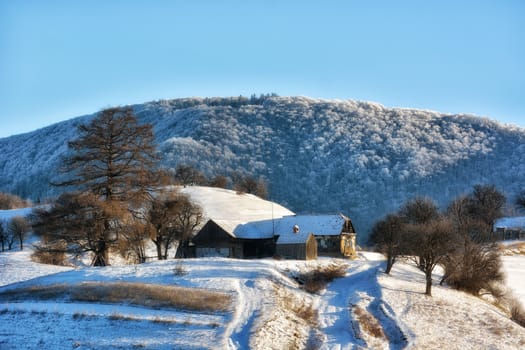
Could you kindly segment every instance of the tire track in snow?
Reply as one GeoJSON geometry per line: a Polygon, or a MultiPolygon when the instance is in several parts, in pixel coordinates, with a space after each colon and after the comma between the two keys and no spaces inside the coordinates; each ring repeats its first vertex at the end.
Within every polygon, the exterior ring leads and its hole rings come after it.
{"type": "Polygon", "coordinates": [[[383,301],[377,276],[383,263],[379,261],[355,261],[350,267],[347,277],[336,280],[330,284],[324,294],[318,298],[319,327],[325,338],[321,349],[356,349],[365,348],[369,346],[362,336],[358,322],[352,315],[351,305],[366,304],[366,309],[377,319],[385,334],[389,349],[404,349],[408,344],[407,337],[403,329],[406,328],[399,321],[388,304],[383,301]]]}
{"type": "Polygon", "coordinates": [[[338,279],[329,284],[327,289],[319,298],[317,303],[319,319],[319,328],[325,338],[321,349],[335,349],[339,350],[359,348],[367,345],[356,333],[352,325],[349,308],[349,300],[355,295],[357,290],[361,287],[369,284],[367,281],[375,277],[376,263],[364,262],[354,262],[350,268],[350,275],[344,278],[338,279]]]}
{"type": "Polygon", "coordinates": [[[253,280],[236,280],[234,282],[236,295],[235,311],[231,320],[225,332],[225,336],[228,344],[228,349],[248,349],[250,341],[250,334],[253,324],[259,313],[260,303],[254,303],[254,301],[258,300],[257,296],[258,292],[254,287],[255,284],[253,280]]]}

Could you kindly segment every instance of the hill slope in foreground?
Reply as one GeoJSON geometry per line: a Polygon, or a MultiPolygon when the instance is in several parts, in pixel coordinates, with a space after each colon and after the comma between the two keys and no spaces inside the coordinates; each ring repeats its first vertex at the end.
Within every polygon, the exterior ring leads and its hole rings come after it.
{"type": "MultiPolygon", "coordinates": [[[[104,349],[108,348],[195,349],[357,349],[361,348],[384,349],[517,349],[525,347],[525,330],[511,321],[497,308],[475,297],[443,287],[434,286],[432,298],[424,296],[424,276],[412,265],[398,263],[389,277],[383,273],[383,258],[375,253],[361,253],[359,260],[320,259],[316,261],[240,260],[218,258],[164,261],[132,266],[75,269],[38,264],[30,261],[30,251],[0,254],[0,349],[104,349]],[[184,294],[187,287],[195,295],[204,290],[213,295],[201,303],[202,308],[180,308],[155,305],[151,300],[139,301],[129,296],[126,302],[95,301],[78,296],[93,286],[90,295],[124,286],[132,292],[139,286],[149,286],[157,290],[172,288],[174,293],[184,294]],[[346,276],[335,280],[321,294],[310,294],[302,290],[294,277],[307,270],[334,263],[346,264],[346,276]],[[222,305],[206,307],[214,300],[222,301],[222,305]]],[[[523,280],[525,257],[520,255],[515,271],[521,271],[521,276],[509,276],[508,284],[523,280]]]]}

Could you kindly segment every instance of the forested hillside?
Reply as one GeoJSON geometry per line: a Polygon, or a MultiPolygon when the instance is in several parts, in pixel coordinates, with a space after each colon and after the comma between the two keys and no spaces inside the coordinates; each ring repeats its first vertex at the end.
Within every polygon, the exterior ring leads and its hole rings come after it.
{"type": "MultiPolygon", "coordinates": [[[[140,121],[153,124],[164,167],[174,168],[179,164],[191,165],[208,175],[228,175],[234,172],[267,178],[271,198],[298,213],[342,212],[352,218],[358,232],[366,233],[373,222],[414,195],[429,195],[444,207],[453,198],[470,190],[474,184],[494,184],[511,199],[525,184],[525,130],[506,126],[490,120],[466,115],[449,115],[428,111],[405,109],[390,109],[374,103],[332,100],[318,100],[300,97],[196,98],[157,101],[133,106],[140,121]]],[[[55,195],[59,189],[48,186],[50,180],[55,179],[61,156],[67,151],[67,142],[76,136],[76,126],[92,116],[83,116],[29,133],[0,139],[0,191],[11,192],[35,200],[55,195]]]]}

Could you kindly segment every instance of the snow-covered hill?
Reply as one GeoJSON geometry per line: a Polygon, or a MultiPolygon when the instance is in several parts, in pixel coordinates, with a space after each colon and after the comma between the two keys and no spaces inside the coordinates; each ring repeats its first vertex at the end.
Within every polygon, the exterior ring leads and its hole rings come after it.
{"type": "MultiPolygon", "coordinates": [[[[173,168],[180,164],[192,165],[209,175],[237,172],[265,177],[269,181],[270,198],[297,213],[342,212],[351,217],[358,232],[365,233],[378,218],[395,209],[408,198],[417,195],[429,195],[445,207],[453,197],[469,192],[475,183],[494,184],[512,198],[525,184],[525,130],[500,124],[488,119],[465,115],[448,115],[430,111],[385,108],[379,104],[346,100],[319,100],[301,97],[270,97],[266,98],[196,98],[158,101],[132,106],[142,122],[153,124],[164,167],[173,168]]],[[[84,116],[29,133],[0,139],[0,190],[12,192],[35,200],[55,194],[58,190],[47,185],[56,173],[60,158],[67,150],[67,141],[75,138],[77,125],[93,116],[84,116]]]]}

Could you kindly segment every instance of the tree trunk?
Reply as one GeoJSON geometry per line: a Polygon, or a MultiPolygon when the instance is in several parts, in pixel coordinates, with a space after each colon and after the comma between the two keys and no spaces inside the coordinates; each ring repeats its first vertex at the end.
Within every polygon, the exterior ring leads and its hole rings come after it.
{"type": "Polygon", "coordinates": [[[105,266],[109,265],[109,256],[108,251],[105,240],[99,240],[97,243],[97,248],[94,252],[95,255],[93,259],[92,264],[94,266],[105,266]]]}
{"type": "Polygon", "coordinates": [[[425,294],[429,296],[432,296],[431,290],[432,286],[432,271],[427,271],[425,272],[426,278],[426,287],[425,294]]]}
{"type": "Polygon", "coordinates": [[[158,260],[163,260],[162,250],[161,243],[160,241],[154,241],[155,247],[156,245],[157,256],[158,260]]]}
{"type": "Polygon", "coordinates": [[[390,256],[388,257],[387,258],[387,264],[385,272],[386,274],[390,274],[392,268],[394,263],[394,259],[390,256]]]}
{"type": "Polygon", "coordinates": [[[19,237],[20,246],[20,250],[23,250],[23,238],[21,234],[19,237]]]}
{"type": "Polygon", "coordinates": [[[167,260],[168,258],[168,253],[169,245],[167,242],[164,247],[164,249],[163,260],[167,260]]]}

